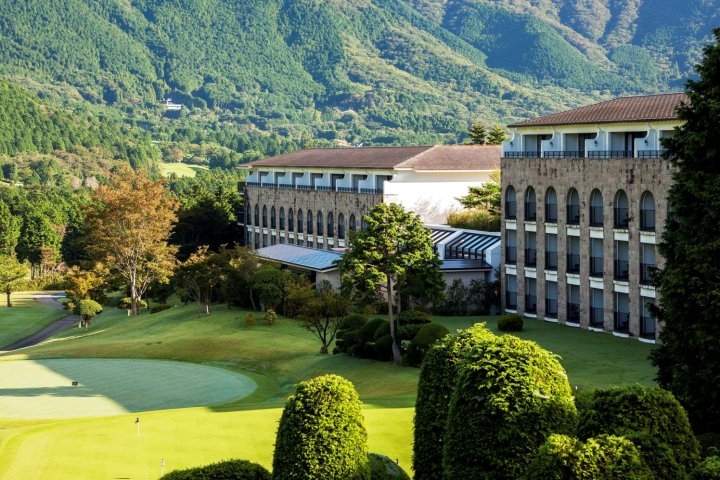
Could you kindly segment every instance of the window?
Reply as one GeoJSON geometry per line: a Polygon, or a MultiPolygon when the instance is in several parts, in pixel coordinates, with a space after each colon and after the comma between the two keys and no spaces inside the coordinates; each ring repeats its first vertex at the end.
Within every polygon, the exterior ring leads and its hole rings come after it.
{"type": "Polygon", "coordinates": [[[532,187],[528,187],[525,197],[524,210],[524,219],[527,221],[535,221],[537,217],[536,208],[536,195],[534,190],[532,187]]]}
{"type": "Polygon", "coordinates": [[[338,216],[338,238],[344,240],[345,238],[345,221],[344,216],[341,212],[338,216]]]}
{"type": "Polygon", "coordinates": [[[626,194],[623,190],[619,190],[615,196],[614,209],[614,228],[628,228],[629,222],[629,207],[628,198],[626,194]]]}
{"type": "Polygon", "coordinates": [[[566,273],[579,273],[580,269],[580,241],[579,237],[575,236],[567,236],[567,258],[566,273]]]}
{"type": "Polygon", "coordinates": [[[647,191],[641,196],[640,209],[640,230],[645,231],[655,231],[656,227],[655,218],[655,202],[652,193],[647,191]]]}
{"type": "Polygon", "coordinates": [[[506,191],[505,198],[505,219],[515,219],[517,214],[516,196],[515,189],[511,186],[509,186],[506,191]]]}
{"type": "Polygon", "coordinates": [[[271,209],[271,217],[270,215],[271,221],[271,228],[274,229],[276,228],[276,210],[274,206],[271,209]]]}
{"type": "Polygon", "coordinates": [[[306,216],[307,214],[307,233],[309,234],[313,234],[313,230],[314,228],[312,212],[311,210],[308,210],[306,216]]]}
{"type": "Polygon", "coordinates": [[[506,230],[506,240],[505,263],[508,264],[516,264],[517,260],[517,232],[514,230],[506,230]]]}
{"type": "Polygon", "coordinates": [[[262,215],[262,226],[263,228],[267,228],[268,224],[268,215],[267,206],[263,206],[262,215]]]}
{"type": "Polygon", "coordinates": [[[525,266],[531,267],[535,267],[537,264],[536,236],[536,232],[525,232],[525,266]]]}
{"type": "Polygon", "coordinates": [[[653,282],[654,271],[656,266],[656,252],[654,244],[642,243],[640,245],[640,283],[644,285],[651,285],[653,282]]]}
{"type": "Polygon", "coordinates": [[[256,204],[255,206],[254,215],[254,225],[256,226],[260,226],[260,213],[259,215],[260,210],[259,209],[259,205],[256,204]]]}
{"type": "Polygon", "coordinates": [[[327,233],[328,237],[334,237],[335,235],[334,221],[333,214],[332,212],[329,212],[327,218],[327,233]]]}
{"type": "Polygon", "coordinates": [[[545,250],[545,269],[547,270],[556,271],[558,266],[557,234],[546,234],[545,250]]]}
{"type": "Polygon", "coordinates": [[[566,323],[579,323],[580,319],[580,289],[578,285],[567,284],[567,312],[566,323]]]}
{"type": "Polygon", "coordinates": [[[506,308],[513,310],[517,309],[517,279],[515,275],[506,275],[506,308]]]}
{"type": "Polygon", "coordinates": [[[558,316],[557,284],[558,282],[550,281],[546,281],[546,285],[545,292],[546,290],[545,309],[545,318],[552,318],[556,319],[558,316]]]}
{"type": "Polygon", "coordinates": [[[295,226],[294,221],[294,213],[292,208],[288,208],[288,227],[289,231],[293,231],[295,226]]]}
{"type": "Polygon", "coordinates": [[[604,324],[603,293],[603,289],[590,288],[590,326],[597,328],[603,328],[604,324]]]}
{"type": "Polygon", "coordinates": [[[640,337],[648,339],[655,339],[656,333],[656,322],[651,313],[651,309],[655,304],[655,298],[640,296],[641,311],[640,326],[640,337]]]}
{"type": "Polygon", "coordinates": [[[615,245],[614,277],[617,280],[628,280],[629,276],[629,244],[627,241],[615,240],[615,245]]]}
{"type": "Polygon", "coordinates": [[[323,216],[322,211],[318,211],[317,213],[317,217],[316,221],[317,225],[317,235],[320,236],[324,235],[324,220],[323,216]]]}
{"type": "Polygon", "coordinates": [[[285,212],[284,207],[281,207],[279,213],[279,229],[281,230],[285,230],[285,212]]]}
{"type": "Polygon", "coordinates": [[[302,209],[298,209],[297,214],[297,232],[299,233],[303,233],[304,226],[302,209]]]}
{"type": "Polygon", "coordinates": [[[614,331],[620,333],[629,333],[629,299],[628,294],[619,292],[614,292],[614,331]]]}
{"type": "Polygon", "coordinates": [[[580,204],[579,195],[576,189],[572,188],[568,193],[567,200],[567,216],[566,223],[572,225],[578,225],[580,218],[580,204]]]}
{"type": "Polygon", "coordinates": [[[536,283],[536,279],[527,277],[525,279],[525,313],[529,313],[533,314],[537,312],[537,304],[536,283]]]}
{"type": "MultiPolygon", "coordinates": [[[[248,203],[246,210],[246,224],[248,225],[252,225],[252,209],[251,204],[248,203]]],[[[248,244],[250,243],[249,241],[248,244]]]]}
{"type": "Polygon", "coordinates": [[[557,196],[554,188],[550,187],[546,192],[545,201],[545,221],[549,223],[557,223],[558,216],[557,207],[557,196]]]}
{"type": "Polygon", "coordinates": [[[599,190],[595,189],[591,194],[590,203],[590,226],[603,226],[603,202],[602,195],[599,190]]]}
{"type": "Polygon", "coordinates": [[[603,240],[596,238],[590,238],[590,276],[595,277],[602,277],[604,272],[604,263],[603,240]]]}
{"type": "Polygon", "coordinates": [[[349,228],[351,232],[357,231],[356,230],[356,219],[354,214],[351,214],[349,220],[349,228]]]}

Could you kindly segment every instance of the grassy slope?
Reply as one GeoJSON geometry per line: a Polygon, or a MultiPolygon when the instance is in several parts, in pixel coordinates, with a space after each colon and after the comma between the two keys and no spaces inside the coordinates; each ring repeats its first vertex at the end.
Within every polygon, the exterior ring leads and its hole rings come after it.
{"type": "Polygon", "coordinates": [[[67,315],[67,312],[42,305],[34,300],[31,292],[22,292],[12,294],[13,308],[6,308],[5,297],[3,293],[0,303],[0,348],[7,346],[16,341],[24,338],[40,330],[54,321],[67,315]]]}
{"type": "MultiPolygon", "coordinates": [[[[143,433],[138,440],[134,435],[134,415],[53,422],[4,422],[6,430],[0,429],[0,478],[154,478],[159,475],[160,458],[165,458],[169,468],[179,468],[234,457],[247,458],[270,466],[275,433],[284,398],[298,380],[329,372],[341,374],[354,382],[366,406],[365,411],[371,449],[398,459],[408,469],[411,459],[412,417],[418,369],[396,368],[389,364],[340,356],[320,356],[318,342],[291,320],[280,318],[273,328],[259,323],[251,327],[244,326],[243,312],[218,306],[210,317],[197,316],[194,307],[179,307],[159,314],[128,318],[119,310],[109,310],[97,319],[89,335],[72,331],[63,333],[60,339],[26,350],[23,355],[4,355],[0,360],[57,357],[121,357],[173,359],[200,362],[246,373],[258,383],[258,390],[249,397],[221,407],[172,410],[142,414],[143,433]]],[[[562,356],[572,384],[583,388],[628,382],[652,383],[652,370],[647,360],[650,347],[635,341],[582,331],[529,319],[520,336],[533,339],[562,356]]],[[[465,327],[481,319],[477,317],[435,319],[452,329],[465,327]]],[[[489,327],[495,328],[495,319],[488,318],[489,327]]]]}
{"type": "Polygon", "coordinates": [[[203,170],[207,170],[208,168],[204,166],[198,165],[191,165],[180,163],[160,163],[159,165],[160,171],[163,176],[168,176],[174,173],[176,175],[179,177],[194,177],[198,171],[203,170]]]}

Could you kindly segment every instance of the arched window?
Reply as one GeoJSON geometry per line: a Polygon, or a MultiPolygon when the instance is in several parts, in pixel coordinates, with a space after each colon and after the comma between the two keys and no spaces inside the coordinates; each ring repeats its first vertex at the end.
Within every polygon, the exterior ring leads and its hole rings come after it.
{"type": "Polygon", "coordinates": [[[317,217],[316,221],[317,225],[317,235],[320,236],[324,235],[324,220],[323,216],[322,211],[318,211],[317,213],[317,217]]]}
{"type": "Polygon", "coordinates": [[[526,191],[525,197],[524,208],[524,219],[527,221],[535,221],[537,216],[536,211],[537,213],[536,196],[535,192],[532,187],[528,187],[526,191]]]}
{"type": "Polygon", "coordinates": [[[354,214],[351,214],[349,218],[349,230],[352,232],[356,231],[356,219],[354,214]]]}
{"type": "Polygon", "coordinates": [[[361,229],[364,230],[368,229],[369,226],[364,216],[363,216],[361,220],[361,229]]]}
{"type": "Polygon", "coordinates": [[[303,233],[304,224],[303,219],[303,214],[302,209],[298,209],[297,214],[297,232],[299,233],[303,233]]]}
{"type": "Polygon", "coordinates": [[[307,214],[307,233],[309,234],[313,234],[313,230],[314,228],[312,212],[311,210],[308,210],[306,216],[307,214]]]}
{"type": "Polygon", "coordinates": [[[294,223],[294,212],[292,208],[288,208],[288,230],[290,231],[294,231],[295,224],[294,223]]]}
{"type": "Polygon", "coordinates": [[[603,200],[601,192],[596,189],[591,193],[590,204],[590,226],[603,226],[603,200]]]}
{"type": "Polygon", "coordinates": [[[245,213],[246,219],[246,224],[248,225],[252,225],[252,208],[250,203],[248,203],[246,207],[245,213]]]}
{"type": "Polygon", "coordinates": [[[619,190],[616,194],[614,204],[614,228],[627,228],[629,224],[629,205],[628,198],[626,194],[623,190],[619,190]]]}
{"type": "Polygon", "coordinates": [[[344,240],[345,238],[345,221],[344,216],[341,212],[338,216],[338,238],[344,240]]]}
{"type": "Polygon", "coordinates": [[[566,223],[572,225],[578,225],[580,218],[580,202],[579,195],[576,189],[572,188],[568,191],[567,200],[567,213],[566,223]]]}
{"type": "Polygon", "coordinates": [[[271,222],[271,228],[274,229],[276,228],[276,210],[274,206],[272,207],[271,208],[271,212],[270,216],[271,222]]]}
{"type": "Polygon", "coordinates": [[[511,186],[509,186],[506,191],[505,198],[505,219],[515,219],[517,214],[516,198],[516,194],[515,189],[511,186]]]}
{"type": "Polygon", "coordinates": [[[285,212],[284,207],[281,207],[279,213],[279,229],[281,230],[285,230],[285,212]]]}
{"type": "Polygon", "coordinates": [[[557,197],[555,189],[551,187],[547,189],[545,197],[545,221],[549,223],[557,223],[558,218],[557,201],[557,197]]]}
{"type": "Polygon", "coordinates": [[[640,229],[644,231],[655,231],[656,227],[655,216],[655,202],[654,197],[651,192],[647,191],[642,194],[640,205],[640,229]]]}
{"type": "Polygon", "coordinates": [[[259,207],[260,206],[256,204],[255,206],[254,215],[254,225],[256,226],[260,226],[260,218],[259,211],[260,213],[259,207]]]}
{"type": "Polygon", "coordinates": [[[327,216],[327,236],[330,237],[334,237],[335,233],[334,228],[334,222],[333,213],[329,212],[327,216]]]}
{"type": "Polygon", "coordinates": [[[265,229],[268,225],[268,215],[267,206],[263,206],[262,215],[262,225],[265,229]]]}

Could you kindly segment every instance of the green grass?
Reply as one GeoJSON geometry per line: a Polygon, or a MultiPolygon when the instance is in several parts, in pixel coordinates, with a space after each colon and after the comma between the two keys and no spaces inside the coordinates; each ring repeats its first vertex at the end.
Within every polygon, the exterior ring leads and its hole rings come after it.
{"type": "Polygon", "coordinates": [[[168,176],[174,173],[176,175],[179,177],[194,177],[198,171],[203,170],[207,170],[208,167],[201,165],[192,165],[181,163],[160,163],[159,167],[160,171],[163,176],[168,176]]]}
{"type": "Polygon", "coordinates": [[[67,315],[67,312],[40,304],[33,299],[33,292],[12,293],[13,308],[7,308],[4,293],[0,299],[0,348],[7,346],[40,330],[54,321],[67,315]]]}
{"type": "MultiPolygon", "coordinates": [[[[198,465],[227,458],[246,458],[270,466],[277,423],[284,400],[298,381],[326,373],[336,373],[353,381],[364,403],[371,450],[397,459],[408,471],[411,459],[413,410],[419,370],[340,355],[320,355],[320,343],[293,320],[281,318],[272,327],[259,323],[248,328],[243,321],[244,311],[216,306],[211,316],[198,315],[194,306],[181,306],[157,314],[126,317],[124,311],[109,308],[93,322],[93,328],[88,331],[72,329],[45,343],[25,350],[20,354],[4,354],[0,361],[54,358],[147,358],[188,361],[223,368],[248,375],[258,386],[251,395],[221,406],[158,411],[140,414],[143,429],[140,438],[135,437],[134,420],[138,414],[101,418],[43,421],[2,420],[0,430],[0,479],[110,478],[157,478],[160,472],[160,459],[165,458],[168,469],[198,465]]],[[[652,383],[653,371],[647,359],[651,347],[637,341],[526,319],[524,331],[518,336],[531,339],[560,355],[573,386],[589,388],[618,383],[652,383]]],[[[496,331],[496,317],[438,317],[434,319],[453,330],[484,320],[496,331]]]]}

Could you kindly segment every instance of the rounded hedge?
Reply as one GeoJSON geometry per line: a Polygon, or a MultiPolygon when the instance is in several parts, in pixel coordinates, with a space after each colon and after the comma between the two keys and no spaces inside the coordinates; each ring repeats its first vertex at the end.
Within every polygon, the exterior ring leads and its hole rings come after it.
{"type": "Polygon", "coordinates": [[[345,317],[344,317],[339,326],[339,330],[356,330],[360,328],[367,322],[367,318],[363,315],[359,314],[351,314],[345,317]]]}
{"type": "Polygon", "coordinates": [[[380,454],[370,453],[368,456],[371,474],[371,480],[410,480],[409,475],[394,461],[388,457],[380,454]]]}
{"type": "Polygon", "coordinates": [[[520,315],[514,314],[506,314],[501,317],[498,321],[498,330],[505,332],[513,332],[522,331],[523,327],[523,319],[520,315]]]}
{"type": "Polygon", "coordinates": [[[603,434],[622,435],[634,442],[640,450],[645,462],[653,472],[656,479],[679,479],[686,478],[699,462],[699,444],[692,431],[685,411],[671,393],[656,387],[645,387],[638,384],[597,390],[593,394],[589,406],[583,410],[578,426],[578,434],[582,439],[603,434]]]}
{"type": "Polygon", "coordinates": [[[417,366],[421,365],[423,359],[429,349],[438,341],[450,333],[448,329],[441,324],[430,324],[422,325],[422,327],[411,341],[406,356],[406,362],[410,365],[417,366]]]}
{"type": "Polygon", "coordinates": [[[564,435],[553,434],[549,436],[547,440],[539,449],[527,469],[525,480],[563,480],[576,479],[599,480],[649,480],[653,478],[649,470],[642,460],[636,446],[630,441],[622,437],[605,435],[590,439],[585,443],[564,435]]]}
{"type": "Polygon", "coordinates": [[[228,460],[200,467],[181,470],[176,470],[162,476],[160,480],[269,480],[272,478],[270,472],[260,465],[244,460],[228,460]]]}
{"type": "Polygon", "coordinates": [[[427,313],[423,311],[415,309],[411,309],[403,311],[399,315],[399,321],[401,325],[420,324],[428,324],[432,322],[431,316],[427,313]]]}
{"type": "Polygon", "coordinates": [[[378,327],[375,331],[373,335],[373,339],[377,340],[379,338],[391,334],[390,327],[390,323],[388,322],[384,322],[383,324],[378,327]]]}
{"type": "Polygon", "coordinates": [[[691,480],[720,480],[720,457],[716,456],[710,456],[703,460],[692,473],[691,480]]]}
{"type": "Polygon", "coordinates": [[[575,426],[577,414],[567,376],[557,357],[535,343],[512,336],[502,336],[494,341],[485,343],[472,350],[461,366],[451,399],[443,451],[443,465],[446,480],[465,480],[478,477],[477,472],[483,472],[484,478],[515,480],[522,476],[531,457],[551,433],[571,433],[575,426]]]}
{"type": "Polygon", "coordinates": [[[432,346],[425,356],[420,371],[414,421],[413,468],[416,480],[434,480],[443,478],[442,461],[443,444],[450,400],[459,365],[469,351],[479,345],[497,338],[484,324],[476,324],[454,336],[447,335],[432,346]]]}
{"type": "Polygon", "coordinates": [[[416,336],[419,331],[423,326],[422,324],[413,324],[409,325],[401,325],[398,331],[398,335],[401,341],[404,340],[410,341],[416,336]]]}
{"type": "Polygon", "coordinates": [[[151,309],[150,308],[150,313],[153,314],[161,312],[167,310],[171,308],[171,305],[162,303],[158,303],[158,304],[153,305],[151,309]]]}
{"type": "Polygon", "coordinates": [[[295,394],[288,399],[280,420],[273,459],[273,480],[322,480],[327,479],[370,480],[370,472],[367,454],[367,435],[363,423],[362,406],[353,384],[344,378],[334,375],[325,375],[298,384],[295,394]]]}
{"type": "Polygon", "coordinates": [[[375,336],[375,332],[384,324],[388,324],[387,320],[379,318],[375,318],[366,322],[358,331],[358,342],[361,343],[370,342],[374,340],[375,336]]]}

